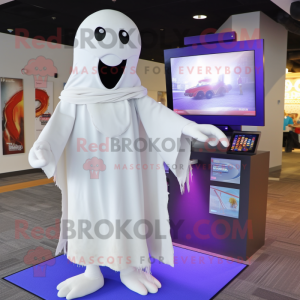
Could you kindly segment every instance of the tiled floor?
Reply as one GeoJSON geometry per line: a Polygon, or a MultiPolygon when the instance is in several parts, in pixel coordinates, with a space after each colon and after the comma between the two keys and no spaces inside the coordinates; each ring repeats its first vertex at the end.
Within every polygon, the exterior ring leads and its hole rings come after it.
{"type": "MultiPolygon", "coordinates": [[[[258,253],[254,262],[237,278],[222,291],[215,299],[222,300],[258,300],[262,299],[269,300],[287,300],[300,299],[300,162],[300,153],[283,153],[283,168],[280,181],[269,181],[266,239],[266,244],[258,253]]],[[[34,239],[29,235],[30,239],[26,239],[21,235],[19,239],[15,239],[15,232],[16,220],[22,220],[28,222],[28,232],[35,226],[39,226],[45,229],[55,224],[55,219],[60,219],[61,209],[60,190],[53,184],[39,186],[0,194],[0,278],[28,267],[24,262],[24,257],[28,251],[39,246],[49,249],[54,253],[57,241],[44,238],[40,240],[34,239]]],[[[0,279],[0,299],[6,300],[25,299],[38,299],[38,298],[0,279]]],[[[23,178],[7,179],[8,184],[18,183],[14,180],[26,180],[23,178]]],[[[34,177],[29,180],[46,178],[41,172],[42,177],[34,177]]],[[[4,183],[0,178],[0,184],[4,183]]]]}

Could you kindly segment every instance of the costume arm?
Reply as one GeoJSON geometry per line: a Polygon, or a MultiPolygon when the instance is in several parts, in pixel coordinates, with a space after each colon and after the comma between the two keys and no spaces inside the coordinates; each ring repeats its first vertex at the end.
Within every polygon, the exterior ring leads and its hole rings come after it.
{"type": "MultiPolygon", "coordinates": [[[[191,148],[191,138],[182,133],[183,128],[187,125],[194,122],[188,120],[180,116],[161,104],[147,96],[143,98],[135,100],[138,114],[148,137],[153,144],[156,141],[154,149],[158,152],[162,159],[170,168],[173,173],[177,176],[182,190],[188,174],[189,168],[189,163],[191,148]]],[[[148,146],[151,152],[151,147],[148,146]]]]}
{"type": "Polygon", "coordinates": [[[76,109],[76,105],[68,103],[69,102],[61,101],[57,106],[52,116],[47,124],[39,136],[37,140],[30,151],[29,158],[30,164],[34,154],[38,157],[38,149],[42,149],[44,156],[46,152],[46,158],[47,164],[44,166],[42,168],[48,178],[52,177],[55,173],[57,164],[61,156],[66,145],[74,125],[76,109]]]}

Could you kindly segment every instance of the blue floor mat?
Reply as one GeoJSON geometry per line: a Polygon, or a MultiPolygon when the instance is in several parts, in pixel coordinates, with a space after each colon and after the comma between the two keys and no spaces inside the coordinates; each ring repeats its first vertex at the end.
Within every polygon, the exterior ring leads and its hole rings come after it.
{"type": "MultiPolygon", "coordinates": [[[[242,271],[248,266],[240,263],[211,256],[177,247],[174,247],[174,255],[175,267],[173,268],[156,261],[152,265],[152,274],[162,283],[162,288],[155,294],[148,294],[146,299],[168,299],[172,300],[179,299],[189,300],[194,299],[209,300],[214,296],[242,271]]],[[[61,255],[48,262],[48,266],[38,265],[21,271],[6,277],[4,279],[35,295],[47,300],[66,299],[57,297],[57,293],[56,286],[66,279],[84,272],[84,268],[76,266],[68,261],[65,255],[61,255]]],[[[112,300],[121,299],[127,300],[142,299],[142,296],[133,292],[124,286],[120,281],[119,272],[113,271],[107,267],[100,267],[105,279],[104,287],[92,294],[79,299],[86,300],[99,299],[112,300]]]]}

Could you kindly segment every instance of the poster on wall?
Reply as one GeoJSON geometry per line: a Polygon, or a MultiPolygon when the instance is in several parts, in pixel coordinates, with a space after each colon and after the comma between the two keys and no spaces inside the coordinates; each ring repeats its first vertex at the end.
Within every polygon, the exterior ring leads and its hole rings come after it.
{"type": "Polygon", "coordinates": [[[167,96],[166,92],[164,92],[158,91],[157,100],[157,102],[161,103],[166,106],[167,106],[167,96]]]}
{"type": "Polygon", "coordinates": [[[47,84],[43,86],[42,85],[38,88],[35,89],[35,138],[37,139],[39,136],[41,132],[49,120],[53,113],[53,82],[47,82],[47,84]]]}
{"type": "Polygon", "coordinates": [[[1,117],[2,146],[3,155],[17,154],[25,152],[24,135],[24,110],[23,87],[23,79],[0,77],[0,95],[1,99],[0,103],[1,117]]]}
{"type": "Polygon", "coordinates": [[[286,113],[293,119],[295,125],[296,124],[300,124],[300,78],[290,78],[285,80],[285,101],[284,108],[286,113]]]}

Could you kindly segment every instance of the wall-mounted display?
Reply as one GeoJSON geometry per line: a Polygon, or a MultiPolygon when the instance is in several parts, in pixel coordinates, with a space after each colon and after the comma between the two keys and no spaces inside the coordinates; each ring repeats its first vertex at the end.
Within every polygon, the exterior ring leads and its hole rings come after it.
{"type": "MultiPolygon", "coordinates": [[[[229,47],[224,47],[224,43],[218,43],[223,36],[214,35],[215,43],[208,47],[206,44],[198,45],[202,41],[196,39],[191,44],[185,39],[185,47],[164,50],[164,54],[168,103],[168,107],[188,119],[200,124],[204,124],[225,125],[229,126],[238,125],[264,126],[265,122],[264,113],[264,42],[262,39],[253,40],[250,44],[244,41],[235,41],[232,43],[228,43],[229,47]]],[[[230,36],[234,37],[235,33],[230,36]]]]}
{"type": "Polygon", "coordinates": [[[173,107],[175,112],[184,115],[224,115],[247,116],[256,116],[255,101],[255,78],[254,51],[241,51],[239,52],[210,54],[171,58],[172,89],[173,97],[173,107]]]}
{"type": "Polygon", "coordinates": [[[230,217],[235,218],[239,218],[240,195],[240,190],[238,189],[224,187],[214,186],[210,186],[209,209],[209,213],[213,214],[230,217]]]}
{"type": "Polygon", "coordinates": [[[9,78],[2,77],[0,81],[1,96],[0,107],[1,111],[2,137],[2,143],[3,155],[16,154],[25,152],[24,137],[24,110],[23,87],[23,79],[9,78]]]}
{"type": "Polygon", "coordinates": [[[226,159],[216,158],[211,158],[211,172],[210,177],[211,181],[227,182],[230,183],[240,184],[241,174],[241,160],[226,159]]]}
{"type": "Polygon", "coordinates": [[[36,88],[35,91],[35,138],[37,139],[53,113],[53,82],[47,82],[47,86],[42,88],[36,88]]]}

